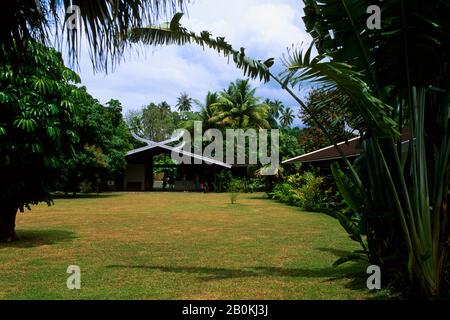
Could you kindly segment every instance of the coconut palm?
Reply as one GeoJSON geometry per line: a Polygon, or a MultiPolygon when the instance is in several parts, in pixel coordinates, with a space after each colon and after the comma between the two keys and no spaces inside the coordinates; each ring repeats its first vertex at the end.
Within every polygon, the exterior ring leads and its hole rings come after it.
{"type": "Polygon", "coordinates": [[[264,102],[265,104],[269,105],[270,109],[269,110],[269,122],[272,128],[276,128],[279,127],[279,122],[280,114],[284,108],[284,107],[283,103],[279,100],[278,99],[272,100],[267,98],[264,102]]]}
{"type": "Polygon", "coordinates": [[[281,110],[280,120],[281,124],[284,128],[290,127],[293,123],[295,117],[292,108],[288,107],[281,110]]]}
{"type": "Polygon", "coordinates": [[[255,93],[256,89],[251,87],[248,80],[238,80],[230,84],[229,88],[221,92],[218,100],[212,107],[214,111],[214,115],[209,120],[209,122],[221,126],[227,126],[235,128],[270,128],[268,117],[269,106],[259,102],[259,98],[255,97],[255,93]]]}
{"type": "Polygon", "coordinates": [[[204,127],[208,128],[212,125],[209,121],[214,115],[214,111],[212,107],[215,103],[217,103],[219,95],[215,92],[208,92],[205,99],[205,102],[203,103],[198,100],[194,100],[194,102],[200,109],[200,116],[202,120],[203,124],[204,127]]]}
{"type": "Polygon", "coordinates": [[[192,98],[186,93],[181,93],[180,97],[178,97],[176,107],[177,107],[179,112],[190,112],[192,108],[192,98]]]}
{"type": "Polygon", "coordinates": [[[283,102],[278,99],[274,99],[276,100],[271,101],[270,106],[270,113],[276,121],[277,120],[278,120],[284,108],[283,102]]]}

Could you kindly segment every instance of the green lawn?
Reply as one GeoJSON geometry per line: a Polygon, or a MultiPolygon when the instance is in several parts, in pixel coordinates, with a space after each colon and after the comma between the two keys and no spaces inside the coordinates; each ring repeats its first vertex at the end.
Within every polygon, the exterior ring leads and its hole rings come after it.
{"type": "Polygon", "coordinates": [[[323,214],[306,212],[265,199],[263,194],[240,195],[238,204],[230,205],[228,194],[174,193],[121,193],[70,199],[57,199],[54,206],[38,205],[30,212],[18,215],[17,231],[22,241],[0,246],[0,299],[304,299],[356,299],[379,298],[382,293],[372,293],[365,288],[365,272],[365,263],[350,263],[337,268],[330,266],[337,258],[358,249],[358,245],[350,240],[335,220],[323,214]],[[68,290],[66,286],[68,265],[79,265],[82,273],[82,290],[68,290]]]}

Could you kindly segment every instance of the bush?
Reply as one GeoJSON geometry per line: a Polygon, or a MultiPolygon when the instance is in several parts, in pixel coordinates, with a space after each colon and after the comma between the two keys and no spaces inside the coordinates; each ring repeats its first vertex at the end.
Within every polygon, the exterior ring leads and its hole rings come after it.
{"type": "Polygon", "coordinates": [[[219,192],[228,192],[229,188],[230,188],[230,184],[233,179],[232,174],[230,171],[226,170],[221,172],[217,175],[218,185],[216,191],[219,192]]]}
{"type": "Polygon", "coordinates": [[[250,179],[250,180],[247,184],[247,188],[246,192],[251,192],[249,193],[263,191],[265,188],[265,182],[261,179],[250,179]]]}
{"type": "Polygon", "coordinates": [[[229,183],[227,192],[228,191],[230,194],[230,198],[231,204],[235,204],[237,201],[239,191],[240,192],[244,192],[245,190],[245,185],[242,180],[233,178],[229,183]]]}
{"type": "Polygon", "coordinates": [[[265,181],[260,178],[247,179],[237,178],[233,178],[233,177],[230,171],[223,171],[217,175],[218,186],[216,190],[218,192],[230,192],[230,188],[236,188],[239,183],[239,192],[251,193],[254,192],[263,191],[265,188],[265,181]],[[231,185],[234,183],[234,186],[231,185]]]}
{"type": "Polygon", "coordinates": [[[285,203],[292,205],[296,205],[295,200],[291,191],[295,188],[292,184],[286,182],[284,183],[277,184],[274,188],[272,192],[268,193],[269,198],[285,203]]]}
{"type": "Polygon", "coordinates": [[[291,205],[300,207],[306,210],[317,210],[326,200],[325,190],[323,190],[323,185],[324,177],[316,177],[313,172],[306,172],[303,174],[297,174],[286,177],[284,182],[276,185],[272,191],[273,192],[268,193],[269,198],[291,205]]]}
{"type": "Polygon", "coordinates": [[[90,193],[94,190],[92,182],[87,180],[85,180],[80,183],[80,189],[82,193],[90,193]]]}
{"type": "Polygon", "coordinates": [[[311,172],[306,172],[302,178],[302,185],[300,188],[291,190],[295,199],[299,206],[306,210],[314,210],[318,208],[324,199],[323,198],[323,193],[321,188],[323,181],[323,177],[317,177],[311,172]]]}

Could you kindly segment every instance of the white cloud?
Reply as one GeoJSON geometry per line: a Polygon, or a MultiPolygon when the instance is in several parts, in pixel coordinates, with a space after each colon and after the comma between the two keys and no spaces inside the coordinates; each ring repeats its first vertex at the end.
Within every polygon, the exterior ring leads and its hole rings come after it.
{"type": "MultiPolygon", "coordinates": [[[[125,111],[140,107],[151,102],[159,102],[164,100],[174,105],[180,92],[188,92],[192,97],[202,100],[208,91],[218,91],[227,87],[228,83],[238,78],[243,78],[243,74],[224,58],[209,50],[204,51],[194,46],[170,47],[146,48],[144,56],[131,53],[129,57],[117,67],[115,71],[107,75],[92,73],[90,62],[84,56],[81,63],[81,74],[83,82],[93,96],[104,102],[112,98],[122,100],[125,111]]],[[[280,57],[287,47],[293,43],[308,42],[308,37],[303,28],[301,17],[303,13],[299,1],[289,0],[215,0],[198,0],[189,5],[188,14],[181,20],[184,26],[195,31],[208,30],[215,36],[223,36],[237,48],[243,46],[247,48],[247,53],[259,59],[274,58],[280,57]]],[[[263,84],[256,81],[251,82],[259,88],[257,94],[262,97],[277,98],[291,106],[294,102],[280,89],[273,83],[263,84]]]]}

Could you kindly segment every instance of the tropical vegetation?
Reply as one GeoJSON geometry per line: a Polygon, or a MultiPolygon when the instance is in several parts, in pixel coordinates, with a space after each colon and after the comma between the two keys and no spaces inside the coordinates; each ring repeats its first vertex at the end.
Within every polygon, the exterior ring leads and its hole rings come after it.
{"type": "MultiPolygon", "coordinates": [[[[277,75],[273,72],[274,59],[258,60],[248,57],[244,48],[236,49],[222,37],[213,37],[209,31],[192,32],[181,26],[182,13],[176,13],[170,23],[157,25],[157,18],[164,13],[173,13],[184,8],[185,1],[77,1],[83,29],[66,28],[68,21],[61,13],[73,1],[29,1],[21,0],[4,7],[0,16],[5,23],[0,34],[0,242],[14,240],[16,213],[41,202],[52,204],[52,191],[59,189],[76,193],[80,188],[98,190],[99,181],[115,174],[123,169],[125,152],[133,145],[130,131],[154,140],[163,140],[177,127],[193,128],[194,121],[202,121],[205,127],[223,130],[230,128],[281,129],[280,146],[284,158],[332,144],[343,158],[330,167],[337,189],[328,194],[323,188],[325,180],[319,173],[305,172],[296,175],[292,167],[279,168],[278,175],[264,183],[273,199],[310,210],[320,210],[336,218],[353,240],[362,247],[335,264],[362,258],[381,267],[385,281],[404,294],[432,298],[445,296],[450,290],[448,187],[450,182],[450,133],[449,128],[450,74],[450,3],[445,0],[340,0],[304,0],[304,23],[313,40],[309,46],[291,48],[283,58],[285,69],[277,75]],[[152,103],[122,119],[120,101],[112,100],[103,105],[81,87],[79,75],[65,66],[58,50],[50,49],[50,36],[55,34],[61,49],[66,45],[72,63],[76,63],[82,34],[86,39],[94,69],[107,71],[122,59],[125,47],[135,43],[154,45],[183,45],[192,43],[212,49],[229,58],[249,78],[232,82],[224,91],[208,94],[203,103],[194,100],[185,92],[178,97],[175,112],[166,102],[152,103]],[[274,80],[299,106],[286,106],[278,100],[260,100],[248,79],[274,80]],[[360,138],[361,156],[354,162],[349,161],[337,143],[356,136],[360,138]],[[382,30],[367,28],[367,8],[375,3],[383,8],[382,30]],[[297,89],[300,84],[314,85],[313,89],[305,99],[297,89]],[[300,119],[307,129],[292,128],[298,107],[300,119]],[[201,110],[192,109],[195,103],[201,110]]],[[[234,204],[238,181],[230,179],[228,185],[234,204]]]]}
{"type": "Polygon", "coordinates": [[[449,97],[450,90],[447,68],[449,58],[448,17],[450,13],[450,4],[442,0],[423,1],[417,0],[407,1],[395,0],[378,2],[384,8],[383,31],[368,30],[366,9],[372,4],[367,1],[326,1],[305,0],[305,26],[314,39],[309,49],[292,48],[285,59],[286,70],[278,77],[269,70],[274,61],[271,57],[264,61],[247,58],[244,47],[237,51],[222,37],[213,38],[207,30],[198,34],[181,27],[180,20],[182,15],[177,14],[168,26],[137,28],[129,35],[132,41],[156,45],[196,43],[201,46],[207,46],[229,57],[248,76],[266,81],[273,79],[292,96],[340,153],[346,165],[347,174],[338,167],[334,171],[349,177],[338,184],[348,206],[360,216],[370,253],[370,262],[379,265],[390,280],[402,274],[410,292],[433,298],[449,291],[444,276],[448,266],[448,245],[449,233],[447,202],[450,166],[450,140],[448,127],[449,97]],[[340,95],[349,102],[341,106],[352,126],[360,135],[364,152],[356,165],[349,162],[326,126],[299,97],[295,92],[296,85],[305,81],[313,82],[340,95]],[[405,141],[400,134],[404,131],[410,132],[405,141]],[[313,45],[319,54],[312,56],[313,45]]]}

